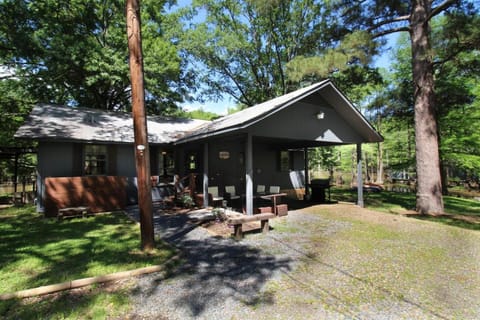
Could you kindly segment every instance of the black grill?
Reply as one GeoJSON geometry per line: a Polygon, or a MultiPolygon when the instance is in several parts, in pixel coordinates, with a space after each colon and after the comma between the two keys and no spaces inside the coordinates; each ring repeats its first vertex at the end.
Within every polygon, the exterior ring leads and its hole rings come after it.
{"type": "Polygon", "coordinates": [[[324,203],[326,202],[326,197],[325,190],[328,189],[328,199],[330,202],[330,187],[331,187],[329,179],[312,179],[309,185],[311,189],[311,201],[315,202],[324,203]]]}

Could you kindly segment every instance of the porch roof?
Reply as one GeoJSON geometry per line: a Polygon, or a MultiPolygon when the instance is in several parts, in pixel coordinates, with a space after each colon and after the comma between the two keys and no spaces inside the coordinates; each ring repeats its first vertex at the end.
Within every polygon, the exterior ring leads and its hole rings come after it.
{"type": "Polygon", "coordinates": [[[300,142],[306,145],[339,144],[348,143],[377,142],[383,141],[382,137],[355,107],[338,89],[329,79],[284,95],[205,124],[194,129],[178,139],[175,143],[179,144],[224,135],[243,132],[250,132],[254,135],[273,139],[277,138],[300,142]],[[329,118],[321,124],[316,118],[316,113],[327,113],[329,118]],[[333,125],[337,125],[336,132],[331,131],[333,125]],[[278,130],[282,126],[291,128],[286,130],[278,130]],[[308,129],[304,127],[308,123],[308,129]]]}

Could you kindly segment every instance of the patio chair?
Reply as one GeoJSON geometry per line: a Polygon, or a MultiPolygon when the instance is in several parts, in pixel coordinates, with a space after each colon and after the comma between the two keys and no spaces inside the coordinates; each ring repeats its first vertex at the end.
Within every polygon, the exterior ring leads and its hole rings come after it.
{"type": "Polygon", "coordinates": [[[216,186],[210,186],[212,187],[208,187],[208,192],[212,197],[213,204],[215,205],[215,203],[221,202],[225,199],[224,198],[219,196],[218,189],[218,187],[216,186]]]}
{"type": "Polygon", "coordinates": [[[265,185],[257,185],[256,194],[260,195],[264,195],[265,193],[266,188],[265,185]]]}
{"type": "Polygon", "coordinates": [[[236,199],[240,199],[240,196],[236,194],[235,186],[225,186],[225,192],[229,194],[229,198],[233,200],[236,199]]]}
{"type": "Polygon", "coordinates": [[[237,195],[236,192],[235,186],[231,185],[229,186],[225,186],[225,197],[228,201],[230,206],[232,206],[232,204],[231,202],[238,200],[241,198],[240,195],[237,195]]]}
{"type": "Polygon", "coordinates": [[[270,186],[269,189],[269,193],[271,194],[275,194],[280,193],[280,187],[278,186],[270,186]]]}

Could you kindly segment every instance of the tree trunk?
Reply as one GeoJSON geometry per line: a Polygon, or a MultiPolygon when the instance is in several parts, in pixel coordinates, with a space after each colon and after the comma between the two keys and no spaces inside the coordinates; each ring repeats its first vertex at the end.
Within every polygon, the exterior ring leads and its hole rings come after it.
{"type": "Polygon", "coordinates": [[[384,182],[383,178],[384,174],[383,155],[383,144],[384,143],[380,142],[378,143],[377,144],[378,149],[377,158],[377,172],[376,183],[382,185],[384,182]]]}
{"type": "Polygon", "coordinates": [[[430,0],[419,0],[413,2],[412,12],[410,24],[411,41],[412,49],[412,66],[414,87],[415,111],[415,131],[416,153],[417,183],[416,208],[418,212],[422,214],[433,213],[442,213],[444,209],[443,204],[439,154],[437,122],[435,108],[434,85],[432,58],[429,36],[429,26],[428,15],[430,11],[430,0]]]}

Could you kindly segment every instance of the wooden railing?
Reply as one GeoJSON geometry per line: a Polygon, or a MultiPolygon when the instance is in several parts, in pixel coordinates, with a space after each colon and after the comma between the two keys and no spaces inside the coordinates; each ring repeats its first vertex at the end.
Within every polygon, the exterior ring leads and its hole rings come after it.
{"type": "Polygon", "coordinates": [[[191,173],[181,178],[177,175],[174,176],[175,195],[177,198],[178,194],[178,193],[183,194],[188,193],[193,199],[196,189],[196,185],[195,181],[197,173],[191,173]],[[187,186],[182,182],[186,180],[187,180],[188,178],[188,186],[187,186]]]}

